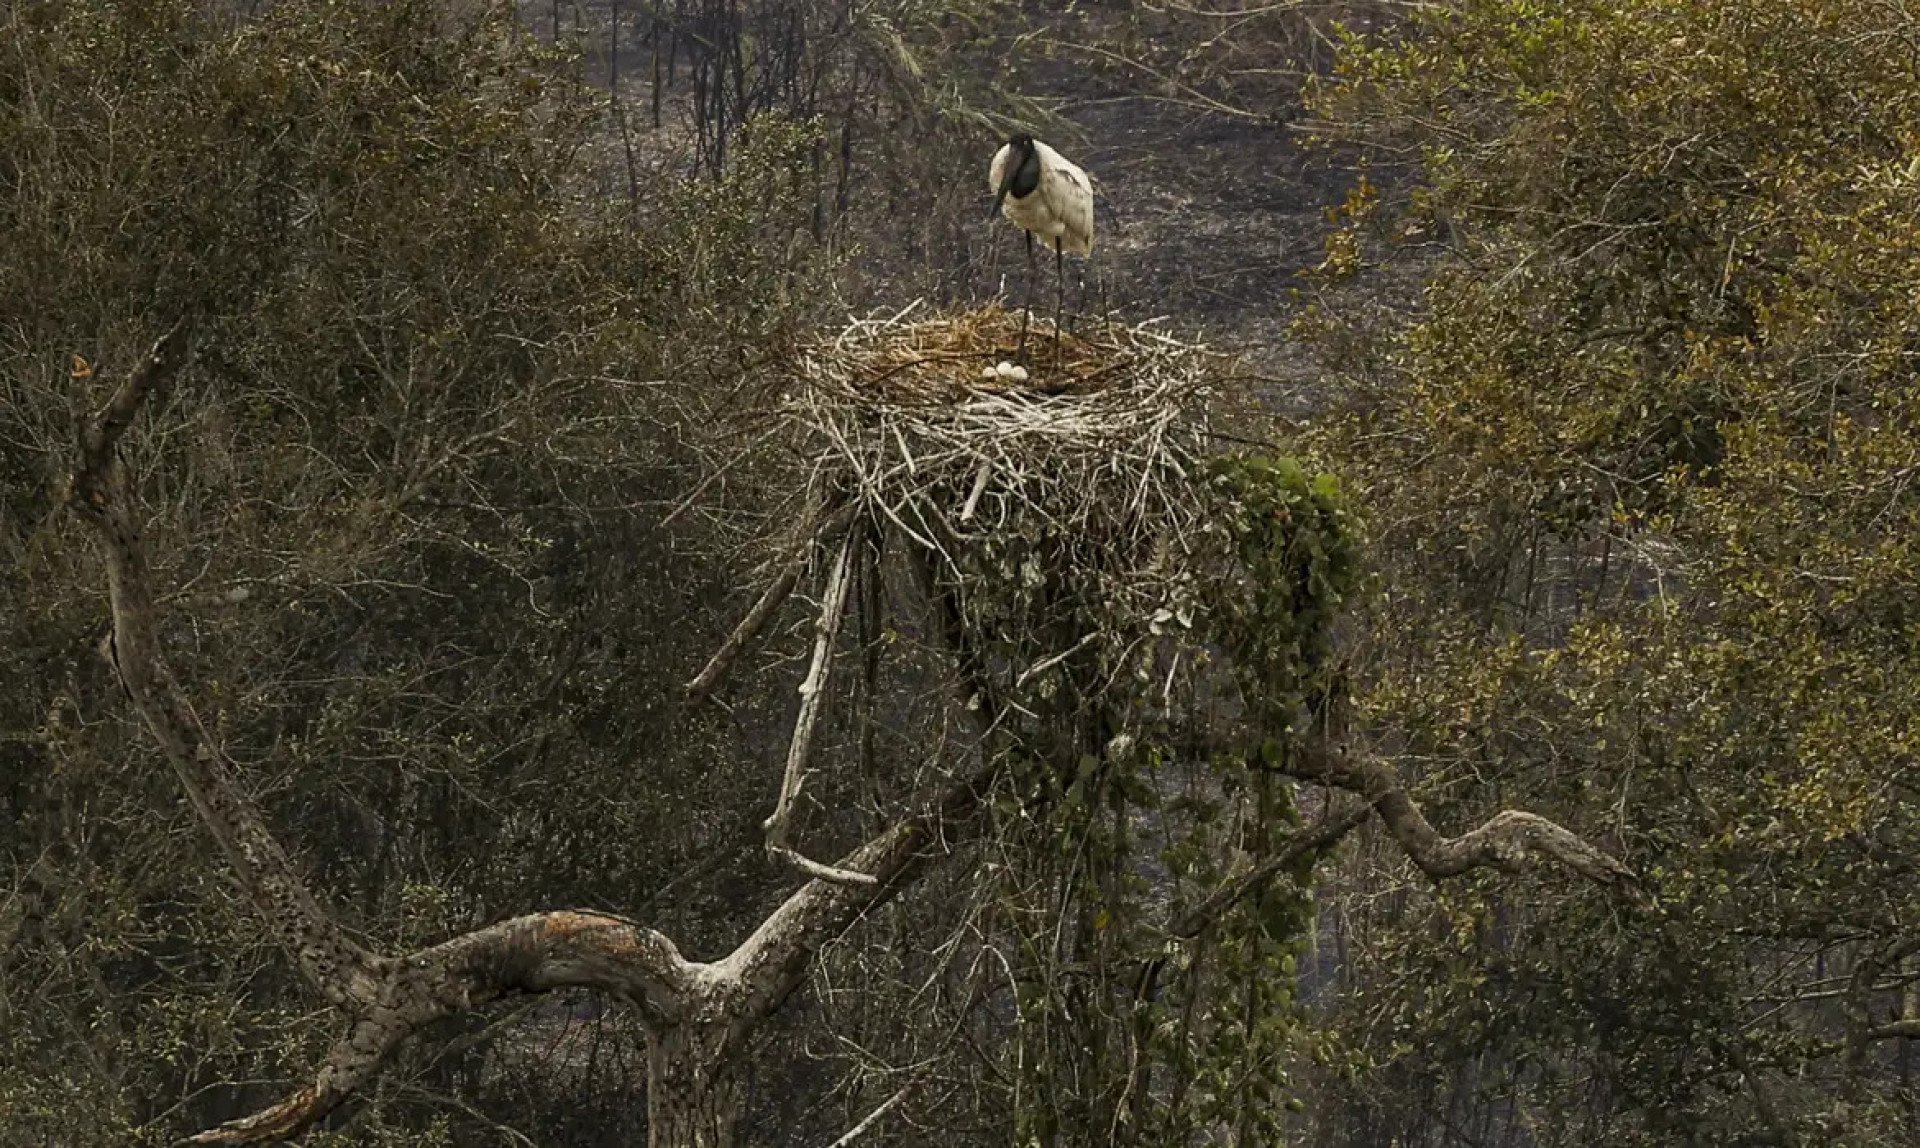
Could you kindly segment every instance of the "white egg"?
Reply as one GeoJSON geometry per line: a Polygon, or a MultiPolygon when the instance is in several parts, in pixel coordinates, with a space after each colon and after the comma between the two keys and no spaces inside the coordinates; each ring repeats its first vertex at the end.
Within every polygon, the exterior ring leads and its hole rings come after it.
{"type": "Polygon", "coordinates": [[[1023,382],[1027,380],[1029,376],[1028,371],[1024,367],[1016,365],[1012,365],[1007,373],[1007,377],[1017,382],[1023,382]]]}

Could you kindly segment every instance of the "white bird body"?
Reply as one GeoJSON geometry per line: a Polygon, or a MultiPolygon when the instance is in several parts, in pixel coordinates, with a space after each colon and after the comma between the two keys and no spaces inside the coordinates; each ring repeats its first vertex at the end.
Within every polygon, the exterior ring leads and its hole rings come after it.
{"type": "Polygon", "coordinates": [[[990,164],[990,190],[1003,196],[1000,203],[1002,213],[1010,222],[1031,233],[1057,251],[1085,256],[1091,254],[1094,235],[1093,189],[1087,173],[1041,141],[1032,140],[1030,153],[1011,142],[999,148],[990,164]],[[1035,169],[1022,170],[1030,157],[1035,169]]]}

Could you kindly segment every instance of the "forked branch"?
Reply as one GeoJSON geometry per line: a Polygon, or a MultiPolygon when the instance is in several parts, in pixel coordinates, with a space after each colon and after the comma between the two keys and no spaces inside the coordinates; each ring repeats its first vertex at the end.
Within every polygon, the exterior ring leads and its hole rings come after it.
{"type": "Polygon", "coordinates": [[[510,919],[387,963],[376,1000],[358,1011],[312,1081],[264,1111],[198,1134],[190,1142],[210,1144],[263,1144],[295,1135],[329,1114],[376,1074],[389,1055],[415,1033],[435,1021],[509,995],[571,987],[592,988],[633,1002],[652,1025],[673,1023],[693,994],[698,966],[684,960],[665,935],[610,915],[563,910],[510,919]]]}
{"type": "Polygon", "coordinates": [[[808,672],[799,688],[801,702],[789,746],[781,788],[773,813],[763,822],[768,852],[795,865],[814,879],[874,884],[872,875],[823,865],[809,860],[787,843],[794,805],[802,788],[815,730],[824,711],[834,649],[849,596],[854,538],[850,533],[842,536],[826,579],[808,672]]]}
{"type": "Polygon", "coordinates": [[[581,984],[632,998],[650,1018],[670,1016],[685,998],[690,969],[663,935],[605,915],[559,912],[508,921],[399,959],[377,955],[351,940],[313,895],[245,792],[169,670],[159,645],[155,599],[140,521],[118,448],[145,403],[172,383],[186,357],[186,328],[178,326],[161,339],[80,433],[81,460],[71,480],[69,504],[97,535],[107,567],[112,618],[109,648],[127,695],[160,746],[198,815],[218,843],[256,910],[310,981],[350,1018],[349,1029],[313,1082],[269,1110],[199,1137],[205,1143],[256,1143],[286,1137],[325,1115],[375,1071],[389,1052],[424,1023],[504,994],[581,984]]]}
{"type": "MultiPolygon", "coordinates": [[[[311,1082],[262,1112],[195,1136],[199,1144],[254,1144],[294,1137],[327,1115],[373,1077],[396,1048],[431,1022],[506,996],[575,986],[597,990],[633,1002],[652,1035],[689,1024],[732,1026],[765,1016],[792,991],[818,949],[915,878],[983,799],[996,775],[993,765],[954,785],[936,807],[890,827],[834,865],[791,895],[727,960],[709,965],[684,960],[667,936],[608,914],[561,910],[507,920],[399,958],[377,954],[354,942],[318,902],[233,776],[222,753],[170,673],[159,645],[154,593],[135,504],[116,447],[144,404],[172,381],[184,358],[187,336],[179,328],[165,336],[81,433],[81,456],[67,500],[98,536],[109,576],[113,625],[110,648],[126,691],[261,916],[304,973],[347,1018],[347,1029],[311,1082]]],[[[782,841],[824,695],[827,663],[847,597],[851,510],[822,528],[843,541],[829,581],[808,692],[772,841],[782,841]]]]}
{"type": "Polygon", "coordinates": [[[696,677],[685,686],[688,705],[697,705],[706,700],[724,679],[740,655],[768,624],[796,587],[815,545],[830,544],[840,538],[851,526],[857,514],[857,504],[850,500],[828,514],[788,561],[696,677]]]}
{"type": "Polygon", "coordinates": [[[359,1011],[312,1081],[265,1111],[199,1134],[194,1143],[258,1145],[294,1136],[326,1116],[374,1076],[395,1049],[432,1022],[508,996],[574,987],[598,990],[634,1004],[651,1034],[684,1023],[748,1024],[771,1013],[793,991],[818,949],[909,884],[956,839],[993,784],[998,768],[993,765],[954,785],[934,808],[896,823],[840,861],[839,867],[873,874],[863,886],[816,878],[797,890],[726,959],[712,964],[687,961],[665,935],[617,917],[593,912],[553,911],[508,920],[385,963],[376,1003],[359,1011]]]}

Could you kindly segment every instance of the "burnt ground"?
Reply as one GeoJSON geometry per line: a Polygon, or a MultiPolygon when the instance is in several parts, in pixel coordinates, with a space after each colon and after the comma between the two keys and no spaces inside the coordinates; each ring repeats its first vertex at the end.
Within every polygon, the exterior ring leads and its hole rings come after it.
{"type": "Polygon", "coordinates": [[[1299,273],[1322,261],[1327,208],[1343,199],[1351,179],[1324,155],[1307,153],[1287,126],[1239,119],[1155,100],[1133,98],[1068,105],[1067,114],[1089,139],[1082,162],[1095,176],[1108,210],[1097,213],[1096,273],[1106,282],[1110,303],[1130,317],[1169,316],[1176,328],[1195,329],[1210,344],[1245,354],[1249,366],[1262,376],[1263,398],[1287,408],[1296,407],[1309,384],[1307,358],[1292,346],[1286,330],[1295,310],[1299,273]]]}
{"type": "MultiPolygon", "coordinates": [[[[1309,405],[1312,375],[1308,357],[1287,336],[1302,272],[1322,262],[1328,209],[1342,200],[1353,180],[1342,157],[1307,147],[1287,122],[1301,115],[1296,85],[1274,79],[1260,92],[1225,97],[1247,114],[1235,115],[1155,92],[1160,82],[1143,72],[1068,48],[1034,63],[1026,78],[1028,94],[1049,103],[1082,137],[1056,141],[1056,147],[1094,175],[1097,196],[1094,270],[1107,289],[1107,304],[1130,321],[1165,315],[1176,330],[1197,334],[1210,345],[1244,355],[1263,404],[1292,412],[1309,405]]],[[[1129,42],[1125,24],[1139,15],[1132,6],[1028,4],[1024,12],[1037,28],[1061,44],[1129,42]]],[[[1196,60],[1216,52],[1199,44],[1225,26],[1201,21],[1195,26],[1160,24],[1196,60]]],[[[1274,69],[1310,66],[1273,42],[1246,46],[1266,59],[1238,61],[1274,69]]]]}
{"type": "MultiPolygon", "coordinates": [[[[1070,124],[1071,132],[1038,131],[1096,179],[1096,240],[1091,270],[1101,287],[1086,304],[1132,322],[1164,316],[1172,329],[1245,356],[1264,404],[1294,413],[1309,405],[1310,366],[1286,335],[1300,272],[1321,262],[1328,207],[1340,202],[1352,180],[1340,157],[1306,149],[1285,121],[1298,115],[1298,100],[1279,88],[1250,109],[1266,118],[1232,115],[1149,94],[1154,81],[1110,64],[1098,67],[1065,52],[1031,60],[1019,86],[1070,124]]],[[[964,221],[965,253],[896,235],[877,242],[846,289],[846,304],[855,311],[901,304],[927,290],[951,302],[1001,291],[1014,303],[1024,298],[1024,262],[1012,228],[975,216],[964,221]],[[945,257],[968,265],[928,266],[945,257]]],[[[1026,30],[1070,45],[1088,36],[1105,39],[1128,11],[1121,6],[1025,5],[1026,30]]],[[[637,26],[629,24],[623,36],[621,84],[645,151],[666,167],[686,145],[683,129],[656,132],[637,125],[648,102],[637,26]]],[[[608,28],[618,0],[588,0],[561,21],[583,20],[598,32],[581,43],[588,75],[607,75],[608,28]]],[[[978,146],[979,212],[987,214],[986,165],[998,142],[982,134],[978,146]]],[[[551,35],[549,5],[521,0],[530,28],[551,35]]],[[[910,217],[930,207],[907,188],[890,207],[910,217]]],[[[1054,270],[1042,259],[1035,301],[1051,303],[1054,270]]],[[[684,105],[684,89],[669,92],[669,105],[684,105]]]]}

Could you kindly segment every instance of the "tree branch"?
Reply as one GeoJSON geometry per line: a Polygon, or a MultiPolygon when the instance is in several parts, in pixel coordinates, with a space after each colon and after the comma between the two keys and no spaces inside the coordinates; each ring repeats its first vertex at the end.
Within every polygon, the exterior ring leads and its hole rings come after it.
{"type": "Polygon", "coordinates": [[[815,861],[788,846],[768,842],[767,849],[771,855],[789,864],[810,878],[855,885],[874,885],[878,882],[872,875],[815,861]]]}
{"type": "Polygon", "coordinates": [[[347,1035],[334,1045],[315,1080],[269,1108],[189,1137],[187,1143],[232,1145],[269,1143],[292,1138],[332,1112],[369,1078],[411,1030],[386,1026],[370,1020],[353,1023],[347,1035]]]}
{"type": "Polygon", "coordinates": [[[563,910],[514,918],[449,940],[387,964],[377,1000],[363,1010],[332,1049],[314,1080],[271,1108],[192,1137],[191,1143],[261,1144],[293,1136],[328,1115],[376,1073],[391,1053],[427,1024],[509,995],[576,987],[597,989],[633,1002],[651,1027],[673,1023],[696,995],[699,966],[685,960],[665,935],[607,914],[563,910]]]}
{"type": "Polygon", "coordinates": [[[716,967],[739,981],[745,989],[743,1015],[755,1017],[770,1014],[796,985],[816,951],[916,880],[928,862],[970,837],[975,813],[984,803],[1004,768],[998,761],[990,761],[972,775],[953,784],[933,808],[895,824],[838,860],[835,867],[871,876],[871,884],[853,884],[815,878],[792,895],[757,927],[753,934],[716,967]]]}
{"type": "Polygon", "coordinates": [[[826,580],[809,669],[799,689],[801,703],[795,722],[775,811],[763,822],[768,852],[797,866],[813,878],[872,885],[875,881],[865,874],[810,861],[789,845],[787,839],[794,806],[802,785],[816,727],[825,705],[834,647],[849,595],[851,556],[854,545],[852,535],[842,536],[826,580]]]}
{"type": "Polygon", "coordinates": [[[1558,824],[1528,811],[1502,810],[1477,828],[1453,838],[1445,837],[1427,820],[1391,767],[1375,759],[1352,756],[1340,747],[1301,749],[1274,765],[1261,762],[1260,767],[1358,794],[1370,803],[1393,838],[1420,869],[1436,880],[1488,866],[1511,872],[1523,871],[1538,857],[1545,856],[1595,882],[1608,885],[1635,878],[1631,869],[1558,824]]]}
{"type": "Polygon", "coordinates": [[[394,1050],[426,1025],[506,996],[572,987],[596,989],[635,1003],[653,1033],[704,1012],[700,1020],[742,1028],[771,1013],[792,992],[818,949],[912,882],[935,853],[930,844],[945,839],[982,803],[999,771],[992,765],[950,789],[936,808],[897,823],[841,860],[840,866],[875,874],[868,886],[815,879],[794,893],[727,958],[712,965],[685,960],[665,935],[617,917],[593,912],[556,911],[510,919],[387,963],[377,1001],[361,1013],[333,1049],[313,1081],[266,1110],[197,1135],[191,1142],[210,1144],[259,1144],[294,1136],[325,1117],[374,1076],[394,1050]]]}
{"type": "MultiPolygon", "coordinates": [[[[394,1050],[429,1023],[506,996],[572,987],[592,988],[634,1002],[653,1035],[717,1025],[737,1035],[776,1007],[795,988],[818,949],[911,882],[940,851],[932,847],[977,809],[999,774],[994,763],[951,787],[935,808],[896,823],[824,872],[860,880],[814,879],[793,894],[729,957],[713,966],[686,961],[665,935],[608,914],[564,910],[514,918],[398,958],[376,954],[353,942],[314,897],[248,797],[166,666],[159,644],[154,590],[129,485],[115,447],[144,404],[173,380],[185,356],[186,336],[182,326],[164,337],[81,433],[81,460],[66,501],[95,531],[107,564],[113,624],[109,648],[124,687],[259,914],[310,981],[349,1018],[347,1029],[312,1080],[273,1107],[194,1137],[196,1144],[253,1144],[296,1136],[335,1109],[376,1073],[394,1050]]],[[[830,649],[846,594],[849,543],[843,543],[829,586],[812,676],[814,722],[826,680],[818,648],[830,649]]],[[[856,517],[845,507],[824,525],[825,536],[842,536],[856,517]]],[[[790,808],[797,785],[791,767],[782,802],[790,808]]],[[[810,723],[793,760],[803,767],[810,723]]]]}
{"type": "Polygon", "coordinates": [[[878,1106],[866,1117],[827,1147],[829,1148],[846,1148],[857,1140],[888,1112],[909,1094],[913,1086],[911,1083],[896,1092],[893,1096],[878,1106]]]}
{"type": "Polygon", "coordinates": [[[336,1006],[371,1001],[381,973],[377,959],[347,936],[317,902],[247,796],[234,781],[224,757],[173,680],[160,651],[153,589],[139,522],[116,446],[144,404],[172,383],[186,356],[187,330],[183,322],[163,336],[81,433],[81,462],[72,480],[68,504],[94,529],[107,564],[112,618],[110,649],[119,677],[135,708],[156,737],[190,801],[234,869],[247,896],[308,979],[336,1006]]]}
{"type": "Polygon", "coordinates": [[[1320,825],[1291,837],[1283,848],[1240,877],[1227,883],[1199,903],[1176,916],[1168,925],[1166,931],[1172,938],[1187,939],[1195,938],[1225,911],[1261,888],[1283,869],[1307,855],[1320,853],[1331,847],[1373,815],[1373,807],[1362,803],[1329,815],[1320,825]]]}
{"type": "Polygon", "coordinates": [[[698,705],[712,694],[744,650],[772,619],[797,585],[813,545],[833,542],[852,525],[857,514],[857,504],[849,501],[827,516],[817,529],[808,533],[808,538],[757,600],[696,677],[685,686],[687,704],[698,705]]]}

